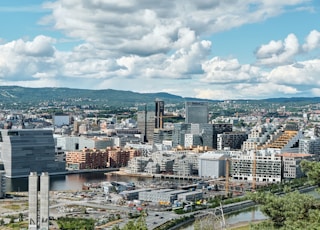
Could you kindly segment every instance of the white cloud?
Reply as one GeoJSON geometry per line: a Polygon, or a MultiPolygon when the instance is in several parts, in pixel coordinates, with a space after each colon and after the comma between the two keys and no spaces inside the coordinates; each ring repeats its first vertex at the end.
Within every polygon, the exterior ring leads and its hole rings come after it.
{"type": "Polygon", "coordinates": [[[317,48],[319,48],[320,44],[320,32],[316,30],[312,30],[307,37],[306,40],[305,44],[303,46],[303,50],[307,52],[311,51],[317,48]]]}
{"type": "Polygon", "coordinates": [[[299,52],[299,43],[297,38],[294,34],[290,34],[285,38],[284,42],[280,41],[271,41],[267,44],[260,47],[258,49],[256,53],[256,56],[258,60],[258,64],[263,65],[280,65],[284,64],[291,63],[294,61],[295,57],[299,52]]]}
{"type": "Polygon", "coordinates": [[[67,36],[83,40],[90,43],[94,43],[96,47],[104,48],[118,53],[142,56],[151,55],[161,52],[166,53],[173,49],[186,48],[186,46],[194,43],[197,37],[226,30],[246,24],[262,21],[266,19],[280,14],[284,12],[286,6],[293,6],[305,2],[302,0],[280,2],[276,2],[268,0],[261,1],[251,0],[244,2],[239,0],[213,1],[197,1],[189,0],[163,1],[155,3],[148,1],[133,0],[129,2],[121,1],[110,1],[98,0],[94,1],[80,0],[58,0],[54,2],[45,4],[45,8],[52,10],[52,15],[45,17],[42,23],[51,23],[55,29],[63,31],[67,36]]]}
{"type": "Polygon", "coordinates": [[[299,90],[293,87],[271,83],[246,84],[230,84],[226,87],[222,88],[221,87],[213,86],[212,88],[208,88],[204,87],[203,89],[198,88],[194,90],[196,97],[201,98],[221,100],[234,99],[250,99],[255,98],[260,99],[267,98],[278,97],[278,95],[284,95],[291,96],[299,93],[299,90]]]}
{"type": "Polygon", "coordinates": [[[149,92],[166,91],[185,96],[197,96],[202,98],[219,99],[266,97],[273,97],[279,95],[290,95],[303,92],[299,85],[306,86],[305,81],[317,86],[318,61],[299,62],[294,65],[287,65],[295,62],[296,55],[302,50],[308,52],[318,48],[319,40],[319,32],[313,31],[309,34],[304,45],[300,47],[297,38],[294,34],[290,34],[282,41],[273,40],[257,49],[256,56],[260,65],[244,64],[240,63],[237,58],[229,58],[211,57],[215,47],[210,37],[214,33],[220,32],[244,25],[262,21],[281,14],[300,5],[304,0],[290,0],[286,1],[272,0],[249,0],[245,2],[238,0],[213,1],[201,0],[196,1],[190,0],[165,1],[153,2],[145,0],[96,0],[92,1],[82,0],[56,0],[43,5],[50,13],[40,20],[41,25],[45,25],[65,35],[56,39],[46,36],[40,35],[31,40],[19,39],[8,42],[0,41],[0,74],[1,84],[12,83],[27,86],[61,86],[81,88],[110,88],[149,92]],[[65,46],[59,42],[72,40],[76,43],[75,47],[62,51],[56,48],[65,46]],[[284,77],[289,75],[295,77],[292,81],[284,77]],[[262,66],[267,65],[271,70],[262,66]]]}
{"type": "Polygon", "coordinates": [[[12,81],[27,80],[34,80],[34,77],[38,78],[37,74],[43,72],[51,73],[56,68],[55,63],[55,53],[56,51],[53,45],[55,40],[49,37],[43,36],[41,35],[36,37],[31,41],[25,41],[21,39],[16,40],[11,42],[0,45],[0,78],[4,78],[9,79],[12,81]]]}
{"type": "Polygon", "coordinates": [[[254,82],[258,81],[261,75],[259,68],[249,65],[241,65],[237,59],[222,59],[218,57],[215,57],[210,60],[203,63],[202,67],[205,73],[202,81],[210,83],[219,83],[242,82],[249,82],[254,81],[254,82]]]}
{"type": "Polygon", "coordinates": [[[293,65],[288,65],[280,66],[272,70],[267,76],[267,80],[276,84],[281,84],[301,86],[313,86],[315,85],[320,86],[320,81],[319,77],[320,73],[320,59],[315,59],[313,60],[305,61],[297,63],[293,65]]]}

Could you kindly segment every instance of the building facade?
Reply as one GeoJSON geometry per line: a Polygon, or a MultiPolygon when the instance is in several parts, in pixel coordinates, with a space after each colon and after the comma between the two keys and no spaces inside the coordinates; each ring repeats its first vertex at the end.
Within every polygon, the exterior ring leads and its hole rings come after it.
{"type": "Polygon", "coordinates": [[[241,149],[243,142],[248,139],[248,134],[244,132],[225,132],[221,134],[217,134],[217,150],[222,150],[227,147],[233,150],[241,149]]]}
{"type": "Polygon", "coordinates": [[[164,113],[164,101],[157,99],[155,101],[155,129],[163,129],[164,127],[163,119],[164,113]]]}
{"type": "Polygon", "coordinates": [[[144,137],[144,142],[152,143],[153,141],[153,135],[155,127],[155,117],[154,112],[148,111],[138,111],[137,116],[137,122],[138,128],[141,133],[144,137]]]}
{"type": "Polygon", "coordinates": [[[219,154],[214,152],[206,152],[199,156],[198,161],[199,159],[199,171],[198,173],[199,177],[203,177],[218,178],[224,176],[225,176],[225,170],[226,164],[225,157],[227,157],[223,154],[219,154]]]}
{"type": "Polygon", "coordinates": [[[185,123],[208,123],[208,102],[199,102],[193,101],[195,102],[186,102],[185,105],[186,116],[185,117],[185,123]]]}
{"type": "Polygon", "coordinates": [[[108,153],[106,150],[90,149],[85,148],[81,151],[71,152],[67,152],[66,155],[66,167],[69,169],[77,170],[86,169],[99,169],[106,168],[108,164],[108,153]]]}
{"type": "Polygon", "coordinates": [[[10,178],[27,177],[30,172],[37,172],[39,173],[44,171],[51,174],[60,173],[65,171],[65,163],[61,162],[55,161],[55,145],[52,130],[27,129],[16,130],[0,130],[0,140],[2,157],[6,174],[6,176],[10,178]]]}

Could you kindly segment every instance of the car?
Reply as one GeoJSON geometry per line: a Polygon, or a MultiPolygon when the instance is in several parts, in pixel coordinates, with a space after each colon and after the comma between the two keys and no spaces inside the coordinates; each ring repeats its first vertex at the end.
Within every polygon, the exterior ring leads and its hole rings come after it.
{"type": "Polygon", "coordinates": [[[153,224],[157,224],[157,222],[153,222],[153,224]]]}
{"type": "Polygon", "coordinates": [[[165,217],[161,216],[160,215],[160,219],[163,219],[165,217]]]}
{"type": "Polygon", "coordinates": [[[159,216],[159,214],[155,214],[155,216],[159,216]]]}

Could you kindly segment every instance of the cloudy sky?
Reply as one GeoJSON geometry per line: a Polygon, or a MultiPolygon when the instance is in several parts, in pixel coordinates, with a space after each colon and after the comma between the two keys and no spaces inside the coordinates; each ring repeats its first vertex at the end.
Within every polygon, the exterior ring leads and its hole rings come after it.
{"type": "Polygon", "coordinates": [[[320,1],[314,0],[173,0],[152,1],[148,0],[64,0],[51,1],[30,0],[1,0],[0,8],[0,85],[16,85],[30,87],[63,87],[87,89],[109,89],[128,90],[136,92],[166,92],[182,96],[212,99],[253,99],[283,97],[309,97],[320,96],[320,1]]]}

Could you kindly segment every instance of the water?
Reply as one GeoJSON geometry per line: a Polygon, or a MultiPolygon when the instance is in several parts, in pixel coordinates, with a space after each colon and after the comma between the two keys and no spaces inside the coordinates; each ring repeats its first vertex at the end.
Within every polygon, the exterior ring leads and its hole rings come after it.
{"type": "MultiPolygon", "coordinates": [[[[227,226],[233,225],[242,222],[250,222],[267,219],[267,218],[260,210],[258,206],[254,207],[250,207],[242,210],[241,211],[228,214],[225,215],[225,218],[227,226]]],[[[194,230],[194,223],[192,223],[180,229],[181,230],[194,230]]]]}
{"type": "MultiPolygon", "coordinates": [[[[104,181],[117,181],[132,182],[136,183],[145,181],[146,182],[150,182],[155,179],[152,178],[120,176],[121,175],[113,175],[110,173],[106,174],[102,172],[89,172],[91,173],[74,174],[55,176],[50,176],[50,191],[60,191],[71,190],[75,191],[77,190],[81,190],[84,183],[92,183],[104,181]]],[[[28,178],[20,178],[12,179],[6,178],[6,186],[7,192],[17,192],[28,191],[28,178]]]]}
{"type": "MultiPolygon", "coordinates": [[[[267,219],[267,218],[260,210],[258,206],[254,207],[252,207],[245,209],[241,210],[241,211],[228,214],[225,215],[226,223],[228,225],[232,225],[243,222],[249,222],[249,223],[254,221],[263,220],[267,219]]],[[[320,199],[320,193],[314,190],[309,192],[305,193],[314,197],[317,199],[320,199]]],[[[192,223],[180,229],[181,230],[193,230],[194,228],[194,223],[192,223]]]]}

